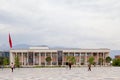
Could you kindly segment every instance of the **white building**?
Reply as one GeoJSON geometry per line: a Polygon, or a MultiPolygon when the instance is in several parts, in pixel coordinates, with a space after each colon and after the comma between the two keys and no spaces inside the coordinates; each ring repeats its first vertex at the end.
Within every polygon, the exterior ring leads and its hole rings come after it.
{"type": "Polygon", "coordinates": [[[92,56],[94,57],[96,63],[98,64],[99,62],[99,58],[105,59],[108,55],[109,57],[110,49],[103,48],[97,49],[79,49],[81,48],[75,49],[70,48],[72,49],[50,49],[47,47],[31,47],[28,49],[14,49],[16,50],[12,49],[10,51],[10,60],[11,64],[12,62],[14,63],[15,56],[18,56],[21,64],[22,66],[37,65],[41,66],[42,65],[65,65],[67,61],[67,59],[66,61],[67,56],[75,56],[76,62],[76,64],[80,64],[78,65],[84,64],[82,65],[87,64],[88,58],[92,56]],[[50,59],[52,59],[50,63],[46,62],[46,57],[48,57],[48,56],[52,58],[50,59]]]}

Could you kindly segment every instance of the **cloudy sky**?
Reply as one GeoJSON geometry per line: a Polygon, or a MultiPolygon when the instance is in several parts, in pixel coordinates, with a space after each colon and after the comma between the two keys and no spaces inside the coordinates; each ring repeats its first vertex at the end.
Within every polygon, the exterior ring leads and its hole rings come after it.
{"type": "Polygon", "coordinates": [[[38,45],[59,46],[77,48],[105,48],[116,49],[120,49],[120,0],[0,0],[0,46],[4,47],[5,46],[9,46],[8,41],[8,35],[10,32],[12,39],[13,43],[13,47],[14,45],[23,44],[38,45]]]}

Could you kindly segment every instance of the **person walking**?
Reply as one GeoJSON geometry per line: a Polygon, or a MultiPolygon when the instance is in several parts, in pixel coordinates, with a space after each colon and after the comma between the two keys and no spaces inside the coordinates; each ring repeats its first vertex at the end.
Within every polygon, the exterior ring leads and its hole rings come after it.
{"type": "Polygon", "coordinates": [[[88,71],[91,71],[91,64],[88,64],[88,71]]]}
{"type": "Polygon", "coordinates": [[[68,62],[66,62],[66,69],[68,69],[68,62]]]}
{"type": "Polygon", "coordinates": [[[69,63],[68,66],[69,64],[69,69],[71,69],[71,65],[72,65],[70,61],[69,63]]]}
{"type": "Polygon", "coordinates": [[[11,69],[13,73],[14,66],[13,62],[12,64],[11,62],[11,69]]]}

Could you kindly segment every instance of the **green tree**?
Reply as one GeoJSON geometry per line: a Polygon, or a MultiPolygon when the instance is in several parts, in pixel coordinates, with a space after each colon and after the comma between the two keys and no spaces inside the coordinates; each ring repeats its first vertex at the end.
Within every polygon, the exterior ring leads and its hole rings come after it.
{"type": "Polygon", "coordinates": [[[67,62],[73,64],[77,63],[76,62],[76,60],[74,56],[67,56],[67,62]]]}
{"type": "Polygon", "coordinates": [[[0,65],[3,65],[3,57],[0,57],[0,65]]]}
{"type": "Polygon", "coordinates": [[[107,56],[105,60],[106,62],[107,63],[111,63],[109,62],[113,59],[112,58],[108,56],[108,58],[107,56]]]}
{"type": "Polygon", "coordinates": [[[4,58],[3,61],[3,65],[5,66],[9,64],[9,59],[8,58],[4,58]]]}
{"type": "Polygon", "coordinates": [[[120,58],[118,59],[113,59],[113,61],[112,65],[115,66],[120,66],[120,58]]]}
{"type": "Polygon", "coordinates": [[[100,66],[103,65],[103,58],[99,58],[99,64],[100,66]]]}
{"type": "Polygon", "coordinates": [[[19,67],[18,68],[20,67],[19,57],[17,55],[15,58],[15,67],[19,67]]]}
{"type": "Polygon", "coordinates": [[[90,57],[88,60],[89,64],[93,64],[94,62],[94,57],[90,57]]]}
{"type": "Polygon", "coordinates": [[[51,61],[52,60],[50,56],[49,56],[47,57],[46,58],[46,63],[47,61],[49,65],[51,61]]]}

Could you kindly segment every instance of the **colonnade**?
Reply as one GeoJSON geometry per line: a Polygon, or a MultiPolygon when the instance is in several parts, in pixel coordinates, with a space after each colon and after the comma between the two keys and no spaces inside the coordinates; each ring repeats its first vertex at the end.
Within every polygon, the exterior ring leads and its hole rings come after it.
{"type": "MultiPolygon", "coordinates": [[[[10,53],[11,55],[11,60],[9,61],[14,62],[15,55],[16,56],[18,56],[21,64],[22,66],[29,65],[52,65],[50,66],[54,65],[58,65],[58,56],[57,52],[14,52],[10,53]],[[52,60],[51,61],[49,64],[47,63],[45,59],[46,59],[47,56],[50,56],[52,60]]],[[[84,64],[82,65],[87,65],[89,57],[93,56],[95,59],[96,64],[100,63],[99,62],[99,58],[105,59],[108,55],[110,53],[106,52],[63,52],[62,55],[62,65],[65,65],[66,61],[67,63],[66,57],[69,56],[75,56],[76,60],[76,64],[80,65],[84,64]]]]}

